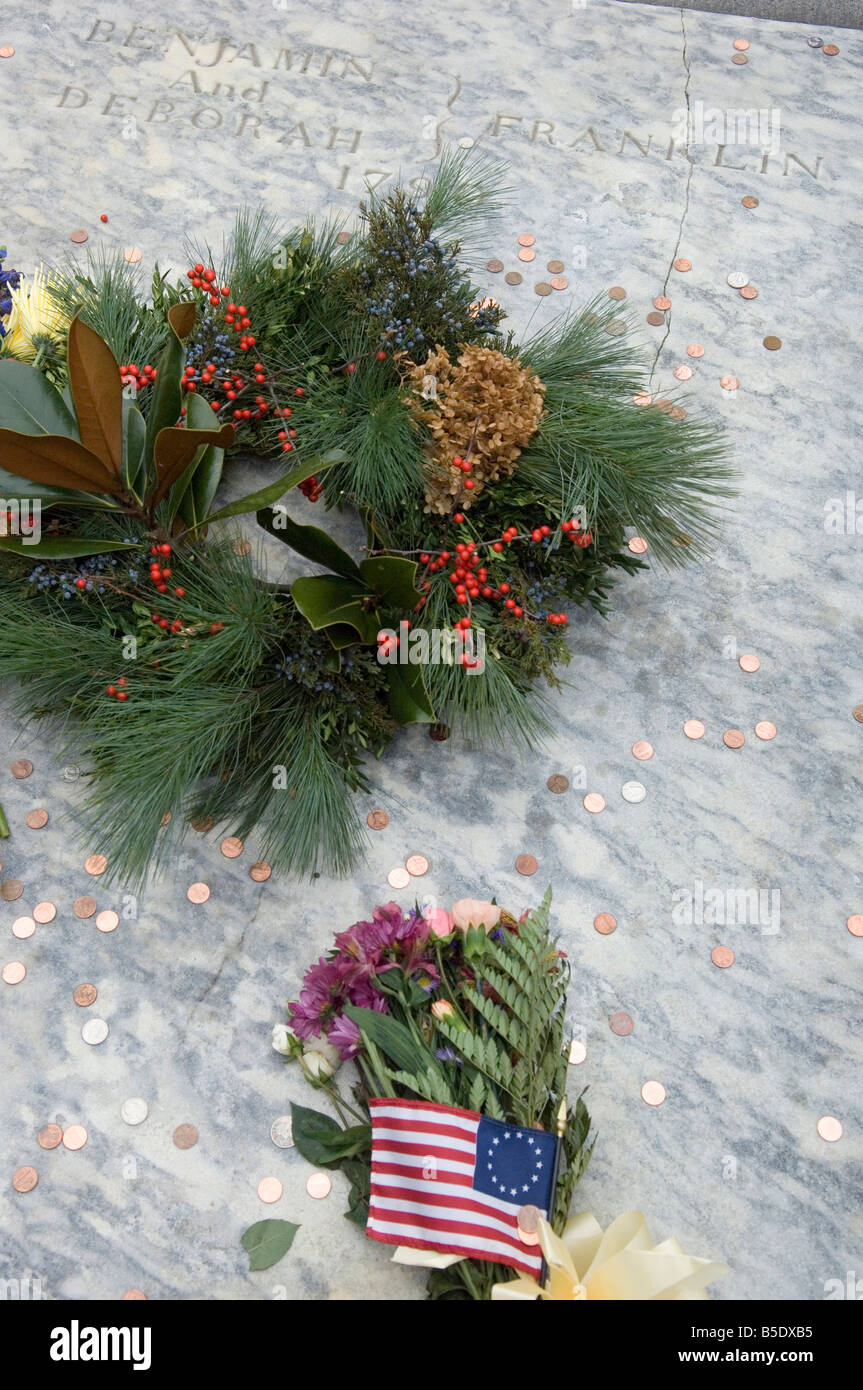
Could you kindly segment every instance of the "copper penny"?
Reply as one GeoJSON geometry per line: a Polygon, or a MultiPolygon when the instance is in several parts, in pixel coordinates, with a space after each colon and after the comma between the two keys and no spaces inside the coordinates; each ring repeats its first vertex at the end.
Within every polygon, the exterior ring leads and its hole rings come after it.
{"type": "Polygon", "coordinates": [[[235,836],[229,836],[221,842],[220,849],[223,856],[230,859],[237,858],[242,854],[244,846],[242,840],[235,836]]]}
{"type": "Polygon", "coordinates": [[[16,985],[22,982],[26,975],[26,968],[24,964],[20,962],[10,962],[3,966],[0,976],[5,983],[9,985],[16,985]]]}
{"type": "Polygon", "coordinates": [[[769,721],[764,720],[757,722],[754,728],[754,732],[759,739],[765,741],[769,741],[775,738],[777,731],[775,725],[769,721]]]}
{"type": "Polygon", "coordinates": [[[615,1012],[610,1018],[609,1022],[611,1029],[616,1035],[623,1036],[627,1036],[632,1033],[634,1026],[633,1020],[629,1014],[623,1011],[615,1012]]]}
{"type": "Polygon", "coordinates": [[[671,400],[664,398],[657,398],[654,403],[654,407],[663,413],[670,414],[673,408],[673,403],[671,400]]]}
{"type": "Polygon", "coordinates": [[[638,740],[632,747],[632,754],[637,760],[644,761],[649,760],[654,754],[654,750],[651,744],[645,740],[638,740]]]}
{"type": "Polygon", "coordinates": [[[757,672],[760,668],[760,659],[754,654],[742,654],[738,661],[738,664],[742,670],[748,673],[752,673],[757,672]]]}
{"type": "Polygon", "coordinates": [[[703,357],[705,349],[701,344],[696,343],[687,344],[686,352],[690,357],[698,359],[703,357]]]}
{"type": "Polygon", "coordinates": [[[671,308],[671,300],[664,296],[656,296],[653,301],[653,305],[657,310],[666,311],[671,308]]]}
{"type": "Polygon", "coordinates": [[[723,390],[730,391],[738,390],[739,382],[737,378],[732,376],[723,376],[720,380],[720,385],[723,390]]]}
{"type": "Polygon", "coordinates": [[[564,263],[560,260],[554,259],[547,262],[546,268],[552,275],[557,275],[564,271],[564,263]]]}
{"type": "Polygon", "coordinates": [[[737,52],[732,55],[731,61],[734,65],[744,65],[748,62],[748,58],[745,53],[737,52]]]}
{"type": "Polygon", "coordinates": [[[608,297],[616,301],[620,301],[626,298],[626,292],[624,288],[619,286],[613,286],[608,291],[608,297]]]}
{"type": "Polygon", "coordinates": [[[535,293],[541,297],[546,297],[552,293],[552,286],[547,282],[537,282],[534,287],[535,293]]]}
{"type": "Polygon", "coordinates": [[[486,267],[489,272],[496,274],[502,272],[504,263],[500,260],[495,258],[488,261],[486,267]]]}
{"type": "Polygon", "coordinates": [[[834,44],[828,44],[823,46],[822,51],[826,56],[836,56],[840,51],[839,47],[834,44]]]}
{"type": "Polygon", "coordinates": [[[569,282],[566,276],[556,275],[551,278],[550,283],[553,290],[558,291],[565,290],[568,286],[569,282]]]}
{"type": "Polygon", "coordinates": [[[172,821],[172,812],[168,809],[162,816],[160,820],[160,828],[166,827],[172,821]]]}
{"type": "Polygon", "coordinates": [[[568,778],[562,774],[552,774],[547,780],[546,784],[548,789],[555,794],[563,794],[569,789],[570,783],[568,778]]]}
{"type": "Polygon", "coordinates": [[[249,876],[253,881],[261,883],[268,881],[272,873],[272,869],[270,865],[264,861],[257,861],[250,867],[249,876]]]}
{"type": "Polygon", "coordinates": [[[733,43],[734,50],[745,51],[749,49],[749,41],[742,39],[735,39],[733,43]]]}
{"type": "Polygon", "coordinates": [[[214,820],[212,816],[204,818],[198,818],[191,820],[190,824],[194,830],[200,833],[206,833],[214,826],[214,820]]]}
{"type": "Polygon", "coordinates": [[[63,1135],[62,1128],[58,1125],[53,1123],[49,1123],[40,1130],[37,1135],[37,1141],[42,1148],[46,1150],[52,1150],[56,1148],[61,1144],[63,1135]]]}
{"type": "Polygon", "coordinates": [[[536,239],[533,234],[523,233],[518,236],[517,240],[520,247],[527,248],[534,246],[536,239]]]}
{"type": "Polygon", "coordinates": [[[90,983],[85,983],[76,987],[73,993],[73,999],[76,1005],[83,1007],[88,1007],[94,1003],[98,996],[98,991],[94,985],[90,983]]]}
{"type": "Polygon", "coordinates": [[[86,872],[92,876],[100,876],[105,873],[108,866],[107,858],[101,854],[93,854],[86,859],[84,866],[86,872]]]}
{"type": "Polygon", "coordinates": [[[857,705],[852,711],[853,718],[858,722],[863,723],[863,705],[857,705]]]}
{"type": "Polygon", "coordinates": [[[684,419],[686,416],[686,411],[682,407],[675,405],[669,413],[672,419],[684,419]]]}
{"type": "Polygon", "coordinates": [[[75,1124],[64,1130],[62,1140],[64,1147],[71,1151],[78,1151],[84,1147],[88,1139],[88,1131],[83,1125],[75,1124]]]}
{"type": "Polygon", "coordinates": [[[641,1089],[642,1098],[649,1106],[659,1106],[666,1100],[666,1089],[662,1084],[655,1080],[651,1080],[644,1083],[641,1089]]]}
{"type": "Polygon", "coordinates": [[[136,248],[129,248],[124,253],[124,258],[127,263],[136,264],[142,259],[142,253],[140,249],[136,248]]]}
{"type": "Polygon", "coordinates": [[[387,873],[387,881],[390,886],[397,890],[401,890],[407,887],[410,881],[410,875],[407,869],[401,866],[395,866],[387,873]]]}
{"type": "Polygon", "coordinates": [[[542,1215],[541,1209],[531,1204],[526,1204],[519,1211],[517,1215],[517,1224],[521,1233],[533,1234],[537,1232],[542,1215]]]}
{"type": "Polygon", "coordinates": [[[780,349],[782,345],[781,339],[775,336],[769,335],[763,339],[763,346],[772,351],[780,349]]]}
{"type": "Polygon", "coordinates": [[[745,741],[744,734],[739,730],[733,728],[726,731],[723,735],[723,741],[727,747],[734,749],[738,749],[743,746],[745,741]]]}
{"type": "Polygon", "coordinates": [[[351,233],[345,230],[339,232],[336,238],[337,244],[344,245],[351,239],[351,233]]]}
{"type": "Polygon", "coordinates": [[[515,864],[516,870],[521,874],[525,876],[530,876],[537,872],[538,866],[538,862],[534,855],[528,854],[522,854],[517,857],[515,864]]]}
{"type": "Polygon", "coordinates": [[[0,46],[0,58],[9,59],[14,56],[15,50],[13,46],[9,45],[0,46]]]}
{"type": "Polygon", "coordinates": [[[190,902],[199,905],[207,902],[210,896],[210,889],[208,885],[202,882],[194,882],[187,890],[187,897],[190,902]]]}
{"type": "Polygon", "coordinates": [[[759,206],[759,199],[752,195],[746,195],[741,200],[742,206],[748,209],[753,209],[759,206]]]}
{"type": "Polygon", "coordinates": [[[648,548],[648,544],[646,540],[639,536],[634,536],[629,539],[627,546],[630,551],[635,554],[645,554],[648,548]]]}
{"type": "Polygon", "coordinates": [[[847,930],[853,935],[857,937],[863,937],[863,914],[853,914],[847,918],[846,923],[847,930]]]}
{"type": "Polygon", "coordinates": [[[258,1196],[261,1201],[268,1204],[272,1204],[280,1200],[283,1194],[283,1184],[276,1176],[269,1176],[260,1180],[257,1187],[258,1196]]]}
{"type": "Polygon", "coordinates": [[[605,799],[601,794],[595,793],[589,793],[583,799],[583,804],[586,810],[593,814],[597,814],[603,811],[606,805],[605,799]]]}
{"type": "Polygon", "coordinates": [[[733,950],[725,946],[716,946],[711,953],[711,959],[714,965],[720,968],[724,969],[729,967],[733,964],[735,957],[733,950]]]}
{"type": "Polygon", "coordinates": [[[96,911],[97,905],[96,901],[92,897],[86,896],[77,898],[73,905],[73,911],[75,916],[80,919],[85,919],[93,916],[96,911]]]}
{"type": "Polygon", "coordinates": [[[24,779],[30,776],[34,770],[34,766],[32,762],[26,759],[17,759],[11,765],[11,774],[17,779],[24,779]]]}
{"type": "Polygon", "coordinates": [[[843,1129],[841,1122],[835,1117],[831,1116],[822,1116],[817,1123],[817,1131],[820,1137],[827,1142],[836,1142],[842,1137],[843,1129]]]}
{"type": "Polygon", "coordinates": [[[688,272],[691,268],[692,264],[691,261],[686,258],[680,257],[673,262],[674,269],[681,273],[688,272]]]}
{"type": "Polygon", "coordinates": [[[95,920],[95,925],[99,931],[106,934],[115,931],[119,924],[119,915],[114,909],[105,909],[98,913],[95,920]]]}
{"type": "Polygon", "coordinates": [[[187,1150],[194,1146],[198,1141],[198,1132],[196,1127],[190,1123],[183,1123],[175,1129],[172,1136],[174,1145],[179,1149],[183,1150],[187,1150]]]}
{"type": "Polygon", "coordinates": [[[13,923],[11,928],[13,936],[22,940],[30,938],[36,931],[36,922],[33,917],[23,916],[16,919],[13,923]]]}
{"type": "Polygon", "coordinates": [[[683,723],[683,730],[687,738],[694,740],[702,738],[705,733],[705,726],[702,721],[695,719],[689,719],[683,723]]]}
{"type": "Polygon", "coordinates": [[[573,1039],[570,1044],[568,1060],[568,1065],[580,1065],[586,1060],[587,1054],[587,1049],[585,1044],[581,1041],[577,1039],[573,1039]]]}
{"type": "Polygon", "coordinates": [[[77,229],[70,234],[70,239],[73,243],[82,244],[88,240],[88,233],[82,229],[77,229]]]}
{"type": "Polygon", "coordinates": [[[46,810],[40,808],[30,811],[26,816],[26,825],[32,829],[38,829],[42,828],[48,823],[49,815],[46,810]]]}
{"type": "Polygon", "coordinates": [[[535,258],[536,253],[530,249],[521,249],[518,253],[518,259],[523,262],[527,263],[532,262],[535,258]]]}
{"type": "Polygon", "coordinates": [[[633,396],[632,400],[635,405],[642,407],[649,406],[652,401],[652,397],[649,393],[641,392],[633,396]]]}
{"type": "Polygon", "coordinates": [[[147,1301],[147,1295],[139,1289],[134,1288],[126,1291],[121,1297],[121,1301],[147,1301]]]}
{"type": "Polygon", "coordinates": [[[331,1178],[325,1172],[315,1172],[307,1179],[306,1188],[308,1195],[316,1200],[321,1200],[326,1198],[330,1193],[332,1186],[331,1178]]]}
{"type": "Polygon", "coordinates": [[[753,300],[758,297],[758,289],[753,285],[747,285],[740,288],[740,296],[746,300],[753,300]]]}
{"type": "Polygon", "coordinates": [[[234,554],[239,557],[243,557],[249,554],[252,548],[250,540],[244,539],[238,539],[233,542],[232,547],[234,554]]]}
{"type": "Polygon", "coordinates": [[[606,935],[612,934],[617,929],[617,919],[610,913],[604,912],[597,915],[594,919],[594,928],[599,934],[606,935]]]}
{"type": "Polygon", "coordinates": [[[41,924],[45,924],[49,923],[55,919],[57,911],[56,906],[52,903],[48,901],[42,901],[35,906],[32,914],[36,922],[41,924]]]}
{"type": "Polygon", "coordinates": [[[15,1190],[20,1193],[26,1193],[34,1189],[38,1182],[38,1174],[36,1169],[31,1166],[22,1166],[14,1174],[12,1180],[12,1185],[15,1190]]]}
{"type": "Polygon", "coordinates": [[[678,380],[689,380],[693,374],[693,369],[685,364],[677,365],[673,370],[673,376],[678,380]]]}
{"type": "Polygon", "coordinates": [[[9,879],[0,885],[0,896],[6,901],[15,901],[21,897],[23,892],[23,885],[20,881],[13,879],[9,879]]]}
{"type": "Polygon", "coordinates": [[[517,272],[508,272],[504,277],[506,283],[512,286],[516,286],[522,283],[523,276],[517,272]]]}
{"type": "Polygon", "coordinates": [[[654,310],[649,312],[646,316],[646,321],[652,326],[659,326],[665,324],[665,316],[662,312],[654,310]]]}
{"type": "Polygon", "coordinates": [[[626,323],[622,318],[617,318],[611,320],[604,325],[604,331],[610,336],[620,336],[626,332],[626,323]]]}
{"type": "Polygon", "coordinates": [[[416,877],[425,875],[429,869],[429,860],[423,854],[415,853],[406,858],[405,866],[411,876],[416,877]]]}

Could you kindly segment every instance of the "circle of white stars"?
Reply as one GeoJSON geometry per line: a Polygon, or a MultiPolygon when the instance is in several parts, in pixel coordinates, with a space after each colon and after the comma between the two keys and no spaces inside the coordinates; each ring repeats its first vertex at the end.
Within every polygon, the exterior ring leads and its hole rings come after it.
{"type": "MultiPolygon", "coordinates": [[[[518,1187],[508,1186],[499,1180],[492,1171],[491,1178],[492,1184],[499,1185],[501,1196],[508,1196],[516,1197],[520,1195],[518,1187]]],[[[544,1166],[541,1156],[541,1148],[536,1144],[535,1172],[531,1176],[531,1183],[536,1184],[540,1179],[541,1171],[544,1166]]],[[[495,1137],[492,1141],[492,1146],[487,1150],[490,1161],[486,1164],[489,1171],[493,1170],[494,1148],[500,1144],[500,1137],[495,1137]]],[[[510,1140],[514,1133],[517,1140],[523,1139],[524,1133],[520,1130],[514,1131],[506,1130],[503,1136],[504,1142],[510,1140]]],[[[524,1183],[521,1188],[521,1193],[528,1193],[532,1189],[530,1184],[524,1183]]],[[[527,1140],[528,1146],[533,1148],[537,1141],[530,1135],[527,1140]]]]}

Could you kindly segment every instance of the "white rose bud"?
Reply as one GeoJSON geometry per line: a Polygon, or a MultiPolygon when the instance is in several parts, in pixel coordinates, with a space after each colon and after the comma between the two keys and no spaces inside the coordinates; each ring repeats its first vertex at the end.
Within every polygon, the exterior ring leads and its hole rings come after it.
{"type": "Polygon", "coordinates": [[[290,1055],[291,1051],[291,1032],[285,1024],[277,1023],[273,1025],[272,1034],[272,1048],[281,1055],[286,1056],[290,1055]]]}
{"type": "Polygon", "coordinates": [[[332,1077],[335,1069],[328,1059],[322,1053],[315,1051],[303,1051],[302,1064],[304,1070],[312,1081],[324,1081],[332,1077]]]}

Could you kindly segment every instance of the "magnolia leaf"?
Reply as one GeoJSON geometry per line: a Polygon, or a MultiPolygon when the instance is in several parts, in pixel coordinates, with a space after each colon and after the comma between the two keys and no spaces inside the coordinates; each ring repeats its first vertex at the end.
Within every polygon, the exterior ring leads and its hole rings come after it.
{"type": "Polygon", "coordinates": [[[140,542],[125,542],[114,539],[101,540],[90,537],[46,537],[35,544],[26,544],[23,537],[16,535],[0,536],[0,549],[27,556],[57,559],[64,559],[104,553],[121,550],[135,550],[140,548],[140,542]]]}
{"type": "Polygon", "coordinates": [[[183,339],[189,336],[195,325],[197,313],[197,307],[194,300],[185,300],[174,304],[168,311],[168,321],[174,333],[178,339],[183,339]]]}
{"type": "Polygon", "coordinates": [[[146,423],[140,410],[132,401],[124,400],[123,420],[124,430],[124,455],[123,474],[127,487],[134,489],[143,484],[143,469],[146,434],[146,423]]]}
{"type": "Polygon", "coordinates": [[[327,628],[334,624],[347,624],[356,629],[363,642],[369,644],[375,641],[379,626],[378,616],[373,612],[368,612],[362,605],[363,594],[357,592],[357,582],[335,575],[298,578],[291,586],[291,594],[297,607],[316,631],[327,628]]]}
{"type": "Polygon", "coordinates": [[[84,491],[94,491],[115,494],[121,491],[121,481],[112,475],[100,460],[76,440],[65,436],[49,434],[30,436],[0,428],[0,453],[5,471],[40,483],[84,491]]]}
{"type": "Polygon", "coordinates": [[[28,435],[50,434],[76,438],[77,428],[74,416],[59,393],[51,386],[42,372],[28,364],[8,358],[0,360],[0,427],[28,435]]]}
{"type": "Polygon", "coordinates": [[[158,482],[148,500],[155,505],[163,499],[202,445],[215,444],[222,449],[233,443],[235,432],[233,425],[222,424],[216,431],[175,427],[162,428],[155,440],[154,461],[158,482]]]}
{"type": "Polygon", "coordinates": [[[387,664],[386,669],[389,691],[389,704],[392,715],[399,723],[406,724],[415,722],[426,723],[435,721],[435,714],[424,681],[421,664],[387,664]]]}
{"type": "Polygon", "coordinates": [[[123,390],[117,362],[107,343],[91,328],[75,316],[69,328],[67,355],[70,388],[77,417],[81,442],[117,477],[121,475],[123,463],[123,390]]]}
{"type": "MultiPolygon", "coordinates": [[[[196,465],[190,473],[186,486],[179,501],[179,509],[187,526],[194,527],[206,522],[221,479],[224,457],[224,449],[212,444],[204,448],[196,465]]],[[[187,398],[186,424],[197,430],[214,432],[218,429],[219,423],[208,403],[195,392],[187,398]]]]}
{"type": "Polygon", "coordinates": [[[16,501],[30,503],[40,502],[43,510],[59,504],[79,508],[107,508],[111,505],[104,496],[83,493],[69,489],[53,487],[42,483],[34,485],[19,477],[14,476],[0,468],[0,497],[6,501],[16,501]]]}
{"type": "Polygon", "coordinates": [[[250,1226],[241,1236],[241,1243],[249,1255],[249,1271],[253,1272],[267,1269],[279,1262],[290,1249],[300,1224],[278,1219],[265,1219],[250,1226]]]}
{"type": "MultiPolygon", "coordinates": [[[[361,577],[360,569],[349,554],[322,529],[309,525],[299,525],[290,518],[284,508],[274,508],[258,510],[257,521],[264,529],[288,545],[303,557],[327,568],[336,574],[358,582],[361,577]]],[[[415,603],[420,599],[418,594],[415,603]]]]}
{"type": "Polygon", "coordinates": [[[360,570],[367,589],[380,598],[382,606],[395,608],[403,612],[413,611],[422,597],[413,585],[417,569],[416,562],[394,556],[379,556],[361,561],[360,570]]]}
{"type": "Polygon", "coordinates": [[[152,464],[157,438],[162,429],[176,427],[181,416],[182,398],[180,379],[185,360],[185,353],[182,340],[193,329],[196,313],[194,301],[184,301],[171,307],[168,313],[168,320],[172,331],[158,361],[152,397],[147,417],[146,449],[145,458],[147,465],[152,464]]]}

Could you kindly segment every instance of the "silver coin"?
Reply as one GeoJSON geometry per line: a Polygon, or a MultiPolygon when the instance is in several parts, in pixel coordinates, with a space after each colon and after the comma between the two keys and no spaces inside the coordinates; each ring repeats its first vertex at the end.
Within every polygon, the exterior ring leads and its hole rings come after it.
{"type": "Polygon", "coordinates": [[[619,336],[625,333],[627,325],[625,320],[620,318],[614,318],[604,325],[606,333],[612,336],[619,336]]]}
{"type": "Polygon", "coordinates": [[[123,1120],[130,1125],[139,1125],[147,1118],[149,1111],[147,1102],[141,1098],[130,1098],[123,1102],[120,1113],[123,1120]]]}
{"type": "Polygon", "coordinates": [[[810,36],[807,40],[808,45],[812,48],[823,48],[823,41],[820,37],[814,36],[810,36]]]}
{"type": "Polygon", "coordinates": [[[292,1119],[289,1114],[278,1118],[272,1123],[270,1132],[272,1142],[279,1148],[294,1147],[292,1132],[292,1119]]]}
{"type": "Polygon", "coordinates": [[[727,276],[727,284],[734,288],[739,289],[749,284],[749,277],[741,272],[733,272],[727,276]]]}
{"type": "Polygon", "coordinates": [[[638,803],[644,800],[646,796],[646,787],[636,780],[625,782],[621,789],[621,794],[624,800],[631,803],[638,803]]]}
{"type": "Polygon", "coordinates": [[[90,1018],[83,1026],[81,1032],[82,1037],[85,1042],[91,1045],[97,1045],[102,1043],[107,1037],[109,1033],[109,1028],[107,1023],[103,1019],[95,1018],[90,1018]]]}

